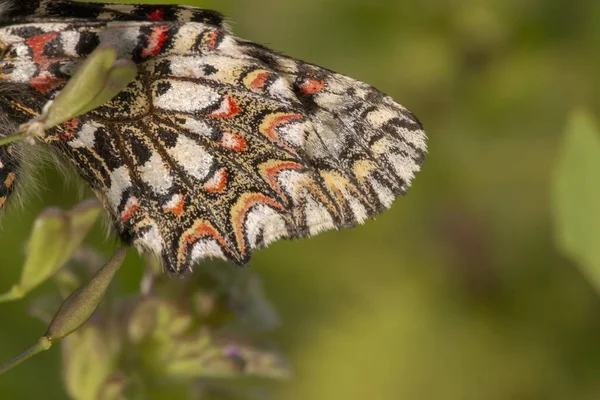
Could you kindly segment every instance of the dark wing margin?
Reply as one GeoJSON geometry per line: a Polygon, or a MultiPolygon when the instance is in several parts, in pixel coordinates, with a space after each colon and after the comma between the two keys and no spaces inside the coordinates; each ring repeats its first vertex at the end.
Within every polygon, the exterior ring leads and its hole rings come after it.
{"type": "Polygon", "coordinates": [[[75,2],[68,0],[13,0],[0,3],[0,16],[3,16],[4,24],[38,20],[42,18],[46,20],[56,19],[79,19],[125,21],[164,21],[199,22],[222,28],[224,27],[224,17],[219,13],[215,11],[188,6],[178,5],[143,5],[112,3],[80,2],[75,2]],[[3,9],[8,11],[3,13],[3,9]]]}

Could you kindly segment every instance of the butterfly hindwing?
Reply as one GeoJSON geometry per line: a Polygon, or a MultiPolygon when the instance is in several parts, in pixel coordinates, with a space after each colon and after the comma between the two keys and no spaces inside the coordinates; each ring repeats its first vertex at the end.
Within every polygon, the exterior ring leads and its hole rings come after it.
{"type": "Polygon", "coordinates": [[[109,103],[49,131],[45,141],[73,165],[104,202],[123,241],[159,256],[169,271],[181,274],[206,257],[220,257],[245,265],[254,251],[278,239],[310,236],[325,230],[355,225],[391,206],[396,196],[406,191],[426,152],[424,131],[414,116],[388,96],[366,84],[328,70],[274,52],[262,46],[233,37],[220,20],[205,21],[210,12],[187,7],[86,4],[58,1],[66,7],[53,8],[52,2],[41,1],[28,21],[0,29],[0,40],[12,47],[0,78],[32,88],[46,101],[58,92],[81,61],[99,45],[115,46],[121,57],[133,59],[139,67],[135,81],[109,103]],[[68,24],[57,22],[66,17],[68,24]]]}

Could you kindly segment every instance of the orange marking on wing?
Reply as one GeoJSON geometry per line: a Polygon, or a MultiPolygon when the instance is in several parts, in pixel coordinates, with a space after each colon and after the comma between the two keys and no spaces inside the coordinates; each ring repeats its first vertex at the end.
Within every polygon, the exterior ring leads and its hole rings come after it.
{"type": "Polygon", "coordinates": [[[12,185],[14,181],[16,176],[15,173],[11,173],[13,172],[9,173],[7,177],[4,182],[4,185],[8,188],[10,188],[12,185]]]}
{"type": "Polygon", "coordinates": [[[71,120],[64,122],[62,126],[59,130],[60,130],[60,139],[66,142],[72,140],[77,132],[80,124],[80,119],[76,118],[71,119],[71,120]]]}
{"type": "Polygon", "coordinates": [[[230,118],[238,114],[242,111],[237,101],[233,97],[229,96],[225,96],[223,100],[219,109],[212,112],[208,115],[209,117],[220,118],[230,118]]]}
{"type": "Polygon", "coordinates": [[[194,225],[183,234],[180,240],[180,246],[178,258],[180,266],[184,264],[187,257],[187,254],[191,246],[200,239],[207,236],[214,239],[225,249],[229,252],[229,247],[223,237],[209,222],[203,221],[196,221],[194,225]]]}
{"type": "Polygon", "coordinates": [[[121,214],[121,223],[125,223],[130,220],[133,216],[135,212],[139,207],[139,205],[138,201],[136,197],[131,197],[128,201],[126,205],[125,209],[121,214]]]}
{"type": "Polygon", "coordinates": [[[270,72],[266,71],[260,73],[254,78],[250,84],[251,87],[255,89],[262,89],[265,85],[266,82],[270,75],[270,72]]]}
{"type": "Polygon", "coordinates": [[[284,207],[274,200],[260,193],[244,193],[237,202],[231,209],[231,219],[241,255],[244,256],[246,253],[246,246],[244,236],[244,223],[249,210],[256,205],[265,204],[277,209],[284,211],[284,207]]]}
{"type": "Polygon", "coordinates": [[[141,55],[145,58],[151,56],[156,56],[161,50],[168,35],[167,36],[168,26],[154,26],[148,39],[148,43],[147,47],[142,50],[141,55]]]}
{"type": "Polygon", "coordinates": [[[59,87],[66,83],[66,79],[58,79],[52,74],[45,70],[40,76],[31,78],[30,81],[31,85],[39,92],[43,94],[46,94],[59,87]]]}
{"type": "Polygon", "coordinates": [[[221,141],[221,145],[225,148],[229,150],[237,151],[239,152],[247,150],[247,143],[245,139],[241,136],[228,130],[224,130],[221,141]]]}
{"type": "Polygon", "coordinates": [[[259,131],[274,141],[277,141],[278,137],[276,130],[279,126],[283,125],[291,121],[303,118],[303,114],[275,113],[267,116],[259,128],[259,131]]]}
{"type": "Polygon", "coordinates": [[[163,206],[163,210],[166,212],[172,213],[173,215],[178,216],[182,215],[185,210],[185,197],[180,194],[175,196],[179,197],[178,198],[175,203],[171,206],[167,205],[163,206]]]}
{"type": "Polygon", "coordinates": [[[227,183],[228,177],[226,170],[226,168],[221,168],[215,172],[213,176],[203,186],[205,190],[211,193],[221,193],[225,188],[227,183]]]}
{"type": "Polygon", "coordinates": [[[269,182],[271,186],[274,190],[280,194],[283,199],[286,199],[285,191],[281,187],[277,179],[277,175],[283,170],[294,169],[301,169],[305,168],[302,165],[295,162],[288,161],[270,160],[259,167],[262,173],[266,178],[269,182]]]}
{"type": "Polygon", "coordinates": [[[339,204],[344,204],[346,201],[343,191],[339,188],[341,187],[345,190],[356,194],[356,188],[352,185],[348,179],[336,172],[330,171],[321,171],[320,174],[323,179],[323,181],[328,189],[333,192],[338,203],[339,204]]]}
{"type": "Polygon", "coordinates": [[[1,198],[0,196],[0,207],[2,207],[6,201],[7,197],[6,199],[6,196],[2,196],[1,198]]]}
{"type": "Polygon", "coordinates": [[[309,78],[308,78],[305,83],[303,83],[300,87],[302,91],[303,92],[307,94],[313,94],[317,93],[323,89],[324,89],[326,85],[324,80],[316,80],[309,78]]]}
{"type": "Polygon", "coordinates": [[[33,117],[36,117],[40,115],[39,111],[37,111],[28,107],[24,106],[21,104],[15,101],[10,101],[10,107],[14,109],[29,115],[33,117]]]}

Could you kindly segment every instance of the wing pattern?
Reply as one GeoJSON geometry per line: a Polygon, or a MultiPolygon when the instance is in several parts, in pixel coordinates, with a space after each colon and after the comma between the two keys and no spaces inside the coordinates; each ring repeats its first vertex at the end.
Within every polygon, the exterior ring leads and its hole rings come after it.
{"type": "MultiPolygon", "coordinates": [[[[139,69],[137,79],[107,105],[67,122],[48,133],[43,141],[69,160],[104,202],[123,241],[159,256],[170,273],[184,273],[202,258],[219,257],[245,265],[253,251],[279,239],[310,236],[329,229],[353,226],[389,207],[399,194],[404,194],[423,161],[426,150],[425,135],[419,122],[411,113],[388,96],[366,84],[328,70],[274,52],[262,46],[231,36],[219,13],[182,6],[140,6],[88,3],[34,1],[12,15],[21,21],[0,28],[0,42],[9,49],[0,64],[0,80],[34,87],[36,94],[28,104],[12,105],[13,113],[28,114],[17,107],[36,111],[59,91],[80,62],[100,44],[117,47],[121,57],[133,58],[139,69]]],[[[0,103],[9,103],[0,90],[0,103]]]]}

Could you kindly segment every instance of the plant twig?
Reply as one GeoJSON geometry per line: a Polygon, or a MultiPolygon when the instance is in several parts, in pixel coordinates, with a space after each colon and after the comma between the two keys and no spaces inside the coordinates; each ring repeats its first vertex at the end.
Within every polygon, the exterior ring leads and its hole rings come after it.
{"type": "Polygon", "coordinates": [[[52,343],[45,335],[38,340],[36,344],[22,354],[10,361],[0,367],[0,375],[1,375],[37,354],[47,350],[51,347],[52,343]]]}

